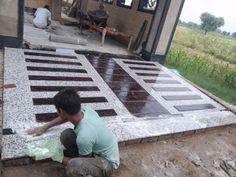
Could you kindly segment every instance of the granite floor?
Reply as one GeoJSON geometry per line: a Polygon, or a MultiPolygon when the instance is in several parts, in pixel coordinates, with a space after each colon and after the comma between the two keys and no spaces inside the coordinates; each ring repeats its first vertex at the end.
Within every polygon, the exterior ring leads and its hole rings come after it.
{"type": "Polygon", "coordinates": [[[4,89],[3,126],[4,127],[2,159],[9,159],[19,157],[23,157],[27,155],[26,144],[30,142],[45,139],[57,138],[62,130],[73,126],[69,123],[51,129],[43,135],[39,137],[34,137],[27,135],[25,131],[30,128],[51,120],[57,116],[52,101],[53,96],[60,90],[69,87],[77,90],[81,97],[82,105],[92,107],[108,124],[118,138],[119,142],[138,140],[177,133],[236,123],[236,116],[225,108],[207,96],[178,76],[156,62],[150,62],[139,60],[135,58],[123,57],[90,53],[79,54],[71,50],[43,51],[37,50],[28,50],[5,48],[4,77],[4,84],[16,84],[15,88],[4,89]]]}
{"type": "MultiPolygon", "coordinates": [[[[2,96],[3,90],[1,86],[0,89],[0,153],[2,149],[2,108],[3,104],[1,103],[3,103],[2,99],[3,100],[2,96]]],[[[3,83],[3,50],[0,49],[0,85],[4,84],[3,83]]]]}

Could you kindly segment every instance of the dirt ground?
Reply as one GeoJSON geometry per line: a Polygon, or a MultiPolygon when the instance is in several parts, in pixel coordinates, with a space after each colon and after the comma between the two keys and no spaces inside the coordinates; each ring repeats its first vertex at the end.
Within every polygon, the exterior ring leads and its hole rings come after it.
{"type": "MultiPolygon", "coordinates": [[[[166,140],[124,146],[120,148],[121,162],[120,168],[115,173],[112,177],[229,177],[221,168],[219,163],[223,160],[232,160],[236,158],[236,126],[231,126],[201,133],[189,136],[166,140]]],[[[2,167],[2,177],[40,177],[66,177],[64,166],[53,162],[48,162],[46,163],[38,163],[26,166],[6,167],[2,167]]]]}

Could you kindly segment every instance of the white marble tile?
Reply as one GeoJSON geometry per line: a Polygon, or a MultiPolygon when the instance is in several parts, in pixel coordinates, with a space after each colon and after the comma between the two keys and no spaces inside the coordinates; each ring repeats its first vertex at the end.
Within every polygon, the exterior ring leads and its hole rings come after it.
{"type": "Polygon", "coordinates": [[[25,58],[35,60],[42,60],[49,61],[47,60],[53,61],[57,61],[68,62],[79,63],[79,61],[80,60],[76,59],[68,58],[70,59],[66,58],[52,57],[37,56],[29,55],[25,55],[25,58]]]}
{"type": "MultiPolygon", "coordinates": [[[[69,53],[67,54],[61,54],[60,52],[52,51],[38,50],[24,49],[25,52],[38,53],[47,54],[51,54],[58,55],[56,54],[60,55],[73,56],[77,55],[74,53],[74,52],[70,54],[69,53]]],[[[28,57],[29,56],[33,56],[31,55],[25,55],[28,57]]]]}
{"type": "Polygon", "coordinates": [[[96,83],[91,81],[87,82],[81,81],[47,81],[31,80],[30,82],[29,80],[30,86],[94,86],[98,85],[96,83]]]}
{"type": "MultiPolygon", "coordinates": [[[[176,75],[166,68],[162,66],[161,68],[164,73],[169,75],[173,78],[171,79],[174,80],[178,81],[182,84],[148,84],[143,81],[148,78],[147,76],[138,76],[135,71],[129,68],[127,64],[123,63],[121,59],[115,59],[115,60],[125,71],[129,73],[129,75],[135,79],[144,89],[148,92],[160,103],[172,114],[174,114],[181,113],[173,107],[179,104],[176,101],[174,105],[172,100],[171,102],[164,99],[162,96],[169,95],[174,94],[172,95],[179,94],[187,94],[187,95],[191,94],[195,94],[200,96],[204,99],[200,101],[203,103],[207,103],[211,104],[216,107],[215,110],[223,110],[224,108],[219,104],[214,101],[194,87],[185,81],[180,77],[176,75]],[[190,89],[190,91],[177,91],[179,92],[173,91],[157,91],[153,89],[154,86],[158,88],[171,87],[186,87],[190,89]]],[[[160,68],[159,64],[155,62],[152,62],[157,66],[155,67],[160,68]]],[[[186,101],[179,102],[181,104],[182,102],[186,103],[190,103],[190,100],[186,101]]],[[[155,78],[153,77],[149,77],[149,80],[150,79],[155,78]]],[[[158,78],[160,77],[155,77],[156,78],[160,79],[158,78]]]]}
{"type": "MultiPolygon", "coordinates": [[[[53,68],[58,68],[73,69],[83,69],[83,66],[75,65],[66,65],[68,64],[64,65],[60,64],[56,64],[40,63],[33,63],[27,62],[26,65],[29,66],[38,67],[53,68]]],[[[74,71],[73,73],[75,73],[74,71]]]]}
{"type": "Polygon", "coordinates": [[[76,73],[64,72],[64,73],[57,71],[59,72],[55,72],[39,71],[27,71],[28,75],[32,75],[47,76],[58,76],[73,77],[91,77],[91,74],[89,73],[76,73]]]}
{"type": "MultiPolygon", "coordinates": [[[[103,96],[109,101],[106,103],[93,103],[83,104],[99,110],[104,109],[114,109],[118,115],[116,116],[103,117],[108,126],[114,131],[119,141],[123,141],[135,139],[162,135],[216,126],[228,125],[236,122],[236,116],[228,111],[224,111],[223,107],[189,84],[180,77],[177,76],[164,67],[155,62],[149,62],[155,64],[157,67],[162,68],[163,72],[172,76],[169,80],[177,80],[182,84],[177,86],[181,86],[190,88],[192,92],[157,92],[152,89],[153,85],[145,83],[142,79],[151,77],[139,77],[133,71],[128,68],[128,65],[124,64],[122,59],[115,59],[116,62],[147,91],[172,114],[177,114],[181,113],[174,108],[175,105],[183,105],[190,102],[195,104],[205,103],[209,103],[217,107],[215,109],[184,112],[182,115],[161,115],[157,117],[148,117],[138,118],[130,114],[128,110],[124,106],[110,88],[103,80],[90,63],[84,56],[75,54],[71,51],[71,55],[76,56],[83,66],[79,68],[88,70],[87,74],[75,73],[49,72],[41,71],[27,71],[26,67],[29,63],[25,62],[24,51],[56,54],[56,52],[40,51],[36,51],[17,49],[5,48],[5,55],[4,78],[4,84],[16,83],[16,88],[4,89],[3,124],[3,128],[10,128],[17,132],[15,135],[4,135],[3,140],[2,159],[9,159],[27,156],[26,145],[28,143],[43,139],[57,139],[62,131],[66,128],[73,128],[72,124],[68,123],[49,129],[46,133],[39,137],[34,137],[26,134],[26,130],[33,127],[44,124],[35,121],[35,113],[51,113],[56,111],[54,105],[47,105],[33,106],[32,98],[51,98],[58,92],[30,92],[30,85],[60,86],[58,85],[83,86],[97,86],[101,91],[78,92],[81,97],[86,97],[103,96]],[[53,76],[84,77],[91,77],[94,82],[66,81],[28,81],[28,75],[53,76]],[[201,96],[204,100],[184,101],[167,101],[161,96],[172,95],[192,95],[194,94],[201,96]]],[[[76,61],[73,59],[66,60],[52,57],[29,57],[39,59],[46,58],[57,61],[76,61]]],[[[50,67],[53,65],[35,64],[29,65],[34,66],[46,66],[50,67]]],[[[160,83],[159,87],[174,86],[166,84],[161,85],[160,83]]],[[[139,72],[154,73],[153,71],[137,71],[139,72]]],[[[167,80],[167,78],[156,78],[159,80],[167,80]]],[[[59,67],[64,66],[59,64],[54,67],[59,67]]],[[[136,67],[145,67],[140,65],[136,67]]],[[[136,61],[141,63],[143,61],[136,61]]]]}
{"type": "Polygon", "coordinates": [[[152,84],[154,85],[147,84],[151,86],[150,87],[160,88],[164,88],[168,87],[173,88],[183,88],[184,86],[180,84],[152,84]]]}
{"type": "MultiPolygon", "coordinates": [[[[44,93],[40,92],[31,92],[32,98],[52,98],[59,92],[42,92],[44,93]]],[[[90,91],[82,92],[83,91],[77,93],[81,96],[79,97],[104,97],[104,93],[103,95],[100,91],[94,91],[88,92],[90,91]]]]}

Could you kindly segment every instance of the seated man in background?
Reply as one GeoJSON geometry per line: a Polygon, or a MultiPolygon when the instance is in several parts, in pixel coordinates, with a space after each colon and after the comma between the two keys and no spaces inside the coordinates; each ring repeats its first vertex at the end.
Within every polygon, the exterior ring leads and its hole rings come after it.
{"type": "Polygon", "coordinates": [[[49,11],[49,7],[50,6],[46,5],[42,8],[38,8],[35,13],[34,16],[33,23],[35,27],[43,29],[47,28],[51,23],[51,12],[49,11]]]}
{"type": "Polygon", "coordinates": [[[107,25],[107,20],[109,16],[107,11],[103,9],[105,8],[105,6],[102,2],[101,4],[100,2],[99,9],[93,11],[89,11],[88,14],[90,18],[90,19],[92,22],[93,23],[99,27],[106,27],[107,25]]]}

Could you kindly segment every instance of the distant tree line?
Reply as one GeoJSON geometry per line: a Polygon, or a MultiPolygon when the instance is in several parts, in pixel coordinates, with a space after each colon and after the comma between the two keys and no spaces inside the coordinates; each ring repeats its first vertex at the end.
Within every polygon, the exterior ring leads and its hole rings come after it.
{"type": "Polygon", "coordinates": [[[236,38],[236,32],[234,32],[233,34],[232,32],[232,37],[236,38]]]}
{"type": "MultiPolygon", "coordinates": [[[[201,24],[199,24],[189,21],[191,22],[186,22],[179,20],[179,24],[190,27],[194,28],[198,28],[204,30],[206,35],[209,31],[214,31],[221,34],[226,36],[230,36],[231,34],[231,33],[224,30],[218,29],[221,27],[225,24],[224,19],[223,17],[216,17],[209,13],[205,12],[203,13],[202,13],[200,17],[201,21],[201,24]]],[[[232,37],[236,38],[236,32],[234,32],[233,34],[232,32],[232,37]]]]}

